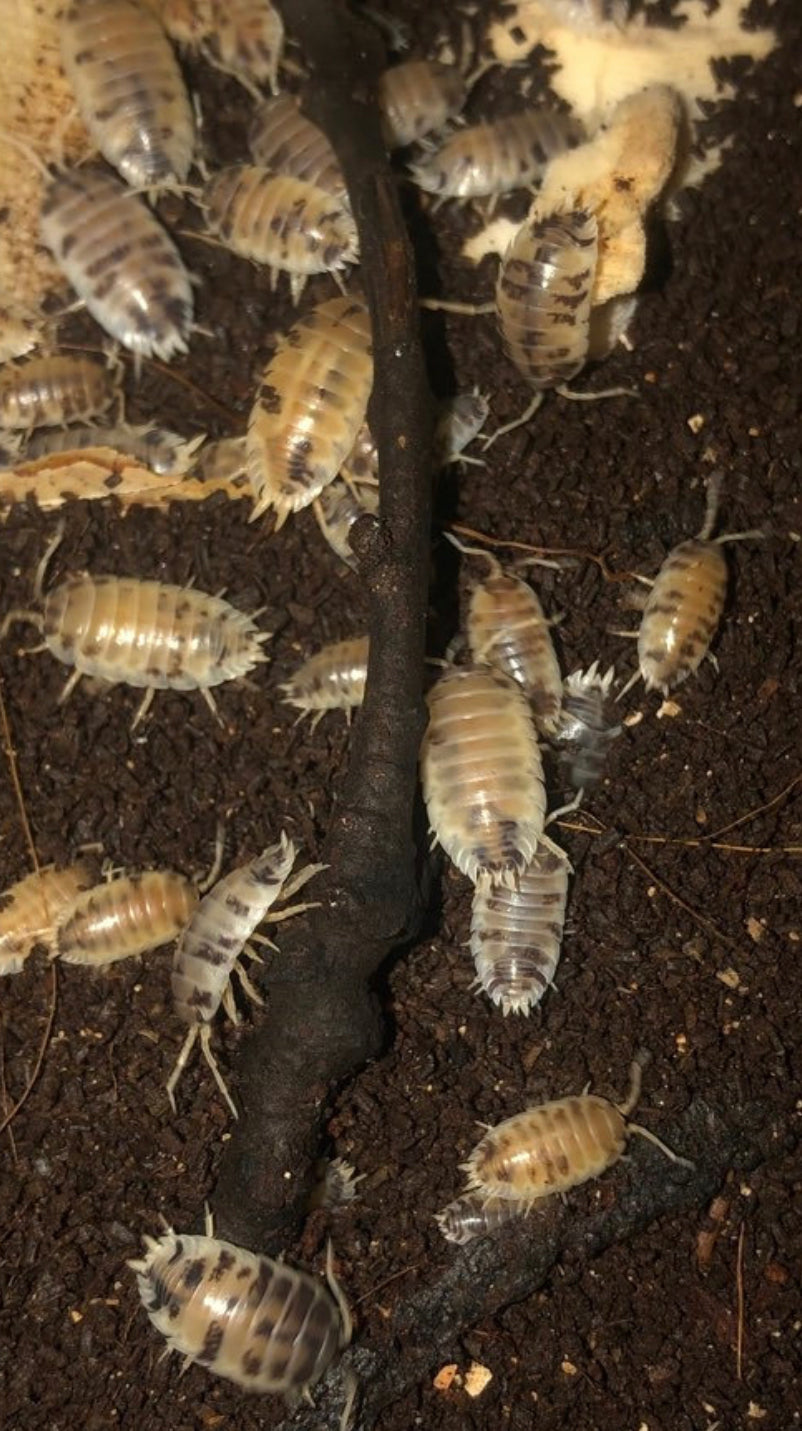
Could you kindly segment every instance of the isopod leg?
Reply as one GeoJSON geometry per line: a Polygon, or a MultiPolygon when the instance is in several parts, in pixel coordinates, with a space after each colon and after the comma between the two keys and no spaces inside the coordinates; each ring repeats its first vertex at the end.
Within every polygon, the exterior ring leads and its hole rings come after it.
{"type": "Polygon", "coordinates": [[[329,867],[325,864],[312,864],[305,867],[294,876],[283,888],[281,896],[283,900],[292,898],[309,880],[329,867]]]}
{"type": "MultiPolygon", "coordinates": [[[[629,679],[615,698],[616,704],[628,693],[641,677],[641,672],[639,667],[629,679]]],[[[637,633],[615,633],[622,635],[633,635],[637,633]]]]}
{"type": "Polygon", "coordinates": [[[74,670],[65,683],[58,697],[57,704],[61,705],[65,703],[80,680],[83,673],[78,670],[74,670]]]}
{"type": "Polygon", "coordinates": [[[655,1134],[650,1130],[636,1123],[627,1122],[627,1133],[633,1133],[644,1138],[655,1146],[674,1163],[689,1169],[694,1169],[695,1165],[692,1161],[678,1154],[670,1148],[655,1134]]]}
{"type": "Polygon", "coordinates": [[[487,451],[492,444],[500,437],[528,423],[538,410],[544,399],[544,392],[538,391],[523,413],[518,418],[499,428],[493,433],[483,439],[483,450],[487,451]]]}
{"type": "Polygon", "coordinates": [[[620,396],[636,397],[640,396],[638,390],[629,388],[619,387],[593,392],[578,392],[561,385],[554,389],[561,397],[574,401],[592,402],[620,396]]]}
{"type": "Polygon", "coordinates": [[[264,1000],[256,989],[240,961],[237,961],[234,966],[238,976],[241,985],[248,998],[253,1002],[260,1006],[264,1006],[264,1000]]]}
{"type": "Polygon", "coordinates": [[[217,723],[223,728],[224,722],[220,714],[213,696],[207,687],[201,687],[201,694],[204,700],[217,723]]]}
{"type": "Polygon", "coordinates": [[[167,1096],[173,1112],[177,1111],[174,1093],[175,1088],[186,1065],[198,1036],[199,1026],[196,1024],[191,1027],[186,1036],[171,1074],[166,1085],[167,1096]]]}
{"type": "Polygon", "coordinates": [[[235,1027],[241,1023],[241,1018],[236,1006],[234,999],[232,985],[229,981],[222,996],[221,1001],[224,1011],[235,1027]]]}
{"type": "Polygon", "coordinates": [[[200,1028],[200,1039],[203,1055],[211,1071],[219,1089],[230,1109],[234,1118],[238,1120],[239,1114],[220,1071],[210,1046],[211,1028],[210,1024],[203,1024],[200,1028]]]}
{"type": "Polygon", "coordinates": [[[147,688],[133,719],[130,727],[132,731],[136,729],[147,713],[152,702],[155,692],[153,687],[147,688]]]}

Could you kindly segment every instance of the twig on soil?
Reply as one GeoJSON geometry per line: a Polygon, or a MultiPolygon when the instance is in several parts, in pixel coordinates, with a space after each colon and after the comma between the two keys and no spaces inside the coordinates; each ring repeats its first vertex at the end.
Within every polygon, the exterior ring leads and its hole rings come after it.
{"type": "MultiPolygon", "coordinates": [[[[717,840],[723,835],[751,821],[783,801],[802,780],[802,771],[791,780],[787,786],[769,801],[749,811],[734,821],[713,832],[705,838],[710,841],[717,840]]],[[[802,847],[790,847],[798,850],[802,847]]]]}
{"type": "Polygon", "coordinates": [[[46,1023],[34,1067],[28,1083],[17,1101],[0,1123],[0,1134],[8,1127],[20,1111],[30,1095],[37,1081],[42,1068],[46,1052],[51,1036],[56,1013],[58,984],[57,973],[57,962],[53,961],[50,968],[51,982],[50,1001],[46,1023]]]}
{"type": "MultiPolygon", "coordinates": [[[[745,845],[736,845],[725,842],[711,842],[709,837],[689,838],[672,837],[629,832],[626,837],[627,841],[635,840],[639,842],[667,846],[695,849],[710,849],[723,852],[755,855],[802,854],[802,845],[755,846],[745,845]]],[[[558,828],[574,832],[598,837],[607,832],[590,827],[585,824],[562,820],[554,822],[558,828]]]]}
{"type": "Polygon", "coordinates": [[[343,170],[359,234],[361,258],[359,276],[371,314],[375,382],[368,416],[380,459],[380,520],[361,518],[351,536],[370,614],[370,655],[364,702],[353,728],[348,766],[322,856],[330,869],[314,886],[322,910],[288,930],[270,976],[270,998],[264,1021],[239,1054],[240,1098],[244,1113],[224,1156],[214,1207],[223,1233],[250,1246],[281,1246],[302,1218],[319,1148],[323,1112],[334,1087],[380,1053],[384,1034],[379,1008],[368,983],[392,948],[410,937],[419,917],[413,820],[419,746],[425,725],[423,680],[429,556],[431,403],[420,340],[414,262],[381,132],[374,86],[387,58],[376,31],[337,0],[284,0],[280,6],[287,31],[300,46],[311,77],[302,97],[303,110],[326,132],[343,170]]]}
{"type": "Polygon", "coordinates": [[[461,524],[452,524],[449,530],[458,535],[488,546],[501,547],[543,556],[566,556],[589,561],[597,565],[605,581],[612,583],[630,582],[637,580],[637,574],[628,572],[620,573],[611,570],[602,554],[594,553],[584,549],[538,546],[511,539],[501,539],[461,524]]]}
{"type": "Polygon", "coordinates": [[[736,1335],[736,1376],[739,1383],[743,1378],[744,1308],[744,1288],[743,1271],[745,1222],[741,1221],[738,1239],[736,1261],[737,1330],[736,1335]]]}
{"type": "Polygon", "coordinates": [[[23,830],[35,871],[40,873],[40,865],[32,833],[19,774],[17,759],[4,697],[2,676],[0,674],[0,724],[2,728],[4,748],[8,763],[23,830]]]}

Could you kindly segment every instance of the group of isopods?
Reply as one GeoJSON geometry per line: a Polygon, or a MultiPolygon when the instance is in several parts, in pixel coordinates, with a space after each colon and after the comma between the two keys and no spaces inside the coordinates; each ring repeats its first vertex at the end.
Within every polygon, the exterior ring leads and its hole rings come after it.
{"type": "MultiPolygon", "coordinates": [[[[291,513],[312,505],[322,532],[342,561],[354,563],[348,535],[359,516],[377,513],[378,461],[366,414],[373,378],[369,313],[361,296],[344,288],[359,247],[346,186],[329,142],[278,84],[284,27],[270,0],[165,0],[157,14],[145,0],[73,0],[60,17],[63,63],[92,141],[121,178],[98,168],[48,169],[41,214],[41,237],[101,328],[140,361],[184,353],[193,326],[192,282],[177,249],[143,197],[186,182],[195,154],[195,117],[169,37],[194,47],[259,98],[248,135],[252,162],[205,176],[195,195],[211,240],[289,280],[296,304],[310,275],[330,273],[342,292],[307,309],[290,328],[262,374],[245,434],[202,447],[161,429],[123,424],[118,366],[57,352],[0,371],[0,428],[29,438],[22,459],[89,445],[119,447],[159,471],[193,458],[195,475],[233,471],[251,488],[254,519],[271,510],[277,530],[291,513]],[[92,425],[118,402],[115,428],[92,425]]],[[[431,688],[420,772],[433,835],[474,886],[471,943],[479,986],[503,1012],[529,1014],[553,979],[560,951],[570,864],[548,835],[540,739],[556,747],[579,797],[601,778],[606,749],[621,729],[608,715],[614,673],[593,666],[562,679],[543,610],[532,587],[485,552],[460,548],[489,562],[487,577],[473,586],[465,630],[431,688]]],[[[258,927],[310,906],[285,904],[321,867],[312,865],[292,876],[297,851],[285,836],[221,880],[222,835],[212,872],[204,882],[163,870],[98,878],[89,860],[29,875],[7,891],[0,905],[0,974],[16,973],[37,944],[67,963],[103,965],[177,940],[171,977],[176,1008],[188,1031],[167,1086],[169,1098],[197,1040],[232,1113],[235,1107],[210,1048],[211,1025],[220,1006],[236,1021],[231,975],[259,1002],[241,960],[262,940],[258,927]]],[[[297,1397],[315,1383],[349,1338],[352,1320],[328,1258],[328,1288],[306,1272],[214,1239],[166,1233],[134,1264],[143,1304],[171,1348],[246,1388],[297,1397]]],[[[38,626],[45,649],[71,669],[62,701],[84,674],[144,691],[133,725],[143,720],[156,689],[199,690],[216,715],[212,687],[245,675],[265,659],[266,632],[220,597],[152,581],[80,573],[45,591],[45,572],[59,535],[42,557],[34,584],[36,608],[6,613],[1,635],[18,619],[38,626]]],[[[462,125],[458,117],[485,67],[414,58],[389,67],[377,87],[388,149],[422,146],[408,174],[437,204],[447,199],[485,200],[544,181],[552,158],[580,149],[586,136],[572,116],[532,105],[499,121],[462,125]]],[[[622,321],[593,298],[601,220],[591,206],[572,198],[523,222],[501,262],[494,305],[505,351],[535,392],[525,422],[550,387],[574,397],[564,384],[616,339],[622,321]]],[[[437,1217],[445,1238],[462,1244],[529,1210],[535,1200],[595,1177],[620,1157],[631,1132],[647,1137],[678,1163],[685,1161],[629,1119],[639,1094],[641,1065],[635,1062],[629,1095],[621,1106],[587,1093],[531,1108],[487,1131],[466,1162],[467,1191],[437,1217]]],[[[638,678],[666,694],[699,668],[719,621],[727,582],[722,544],[754,533],[712,537],[719,490],[713,480],[702,531],[672,550],[648,590],[638,636],[638,678]]],[[[302,715],[359,706],[367,674],[368,637],[356,636],[315,653],[281,689],[302,715]]],[[[486,423],[488,403],[474,392],[444,405],[434,448],[437,466],[460,459],[486,423]]],[[[621,156],[623,143],[653,111],[675,132],[680,106],[661,86],[624,102],[594,142],[621,156]]],[[[618,183],[622,215],[605,214],[608,257],[618,227],[635,233],[666,169],[663,155],[642,182],[618,183]]],[[[620,23],[623,7],[600,0],[549,0],[576,23],[620,23]]],[[[631,292],[620,279],[611,300],[631,292]]]]}

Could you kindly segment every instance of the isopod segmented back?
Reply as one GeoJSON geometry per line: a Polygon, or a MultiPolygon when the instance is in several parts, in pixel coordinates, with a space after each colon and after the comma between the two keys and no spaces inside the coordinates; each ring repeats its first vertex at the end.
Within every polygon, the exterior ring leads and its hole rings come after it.
{"type": "Polygon", "coordinates": [[[41,944],[51,952],[54,948],[59,924],[80,893],[93,884],[92,874],[86,864],[79,862],[62,869],[51,867],[28,875],[0,894],[0,976],[18,973],[36,945],[41,944]]]}
{"type": "Polygon", "coordinates": [[[526,1015],[539,1003],[553,979],[560,956],[570,867],[567,857],[550,850],[540,850],[520,877],[518,888],[475,889],[473,898],[470,945],[476,969],[478,986],[504,1014],[519,1013],[526,1015]]]}
{"type": "Polygon", "coordinates": [[[75,421],[88,421],[106,411],[117,396],[119,382],[110,368],[89,358],[62,354],[34,358],[23,364],[5,366],[0,373],[0,427],[13,430],[31,430],[38,427],[59,425],[75,421]]]}
{"type": "Polygon", "coordinates": [[[557,724],[562,698],[562,678],[545,616],[538,597],[530,586],[518,578],[506,574],[495,564],[489,576],[475,586],[472,592],[467,622],[467,633],[472,658],[475,664],[491,665],[517,681],[530,700],[537,726],[546,735],[553,734],[557,724]]]}
{"type": "Polygon", "coordinates": [[[488,1197],[472,1193],[467,1193],[449,1203],[440,1213],[436,1214],[435,1219],[445,1240],[460,1245],[465,1245],[479,1237],[493,1233],[502,1226],[525,1215],[526,1209],[511,1200],[492,1196],[488,1197]]]}
{"type": "Polygon", "coordinates": [[[470,1189],[488,1195],[525,1203],[571,1188],[599,1175],[623,1154],[627,1138],[627,1120],[615,1105],[596,1095],[585,1094],[551,1101],[514,1115],[488,1130],[463,1166],[470,1189]]]}
{"type": "Polygon", "coordinates": [[[467,81],[459,68],[428,59],[410,59],[385,70],[378,82],[378,97],[385,143],[392,149],[406,146],[443,127],[463,109],[467,96],[467,81]]]}
{"type": "Polygon", "coordinates": [[[65,963],[99,967],[148,952],[176,939],[189,920],[198,902],[198,893],[194,884],[185,877],[171,871],[154,870],[133,876],[122,876],[85,891],[72,904],[67,918],[60,922],[53,952],[65,963]]]}
{"type": "Polygon", "coordinates": [[[352,569],[356,568],[356,560],[350,545],[350,533],[357,520],[364,515],[377,515],[379,500],[377,489],[361,485],[357,491],[338,478],[320,493],[314,504],[315,515],[323,536],[336,555],[352,569]]]}
{"type": "Polygon", "coordinates": [[[302,713],[315,712],[313,728],[326,712],[332,710],[344,710],[348,712],[362,704],[367,673],[369,638],[364,636],[326,645],[305,661],[293,674],[290,681],[281,685],[285,702],[298,708],[302,713]]]}
{"type": "Polygon", "coordinates": [[[248,133],[248,144],[253,161],[279,174],[291,176],[314,185],[348,206],[347,189],[338,160],[325,134],[303,114],[296,99],[288,94],[281,94],[263,101],[255,110],[248,133]]]}
{"type": "Polygon", "coordinates": [[[666,695],[696,671],[707,652],[723,611],[727,584],[727,568],[725,555],[718,543],[696,538],[681,543],[670,552],[657,575],[644,608],[638,635],[638,659],[646,690],[658,689],[666,695]]]}
{"type": "Polygon", "coordinates": [[[272,0],[213,0],[212,32],[208,37],[209,50],[219,59],[222,68],[233,73],[250,88],[267,83],[274,94],[278,87],[278,72],[284,46],[284,25],[280,14],[272,0]]]}
{"type": "Polygon", "coordinates": [[[622,726],[608,720],[607,710],[614,674],[612,666],[601,676],[597,660],[585,671],[579,669],[568,676],[564,682],[562,707],[558,727],[553,739],[559,750],[559,760],[567,769],[571,785],[578,790],[593,789],[600,782],[610,742],[621,734],[622,726]]]}
{"type": "Polygon", "coordinates": [[[588,349],[592,286],[596,264],[598,240],[596,218],[579,210],[536,221],[526,220],[511,243],[500,268],[496,292],[497,317],[504,348],[515,367],[534,389],[545,389],[568,381],[583,367],[588,349]]]}
{"type": "Polygon", "coordinates": [[[579,142],[582,136],[581,128],[573,118],[556,111],[530,109],[490,122],[458,130],[447,138],[440,148],[420,162],[410,166],[411,177],[420,188],[443,199],[470,199],[490,197],[530,186],[540,178],[549,160],[579,142]]]}

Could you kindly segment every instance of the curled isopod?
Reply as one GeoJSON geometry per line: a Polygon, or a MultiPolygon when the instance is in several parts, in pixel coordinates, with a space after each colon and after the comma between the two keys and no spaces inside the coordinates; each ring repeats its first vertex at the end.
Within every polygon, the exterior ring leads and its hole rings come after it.
{"type": "Polygon", "coordinates": [[[367,673],[369,638],[365,636],[327,644],[303,663],[294,673],[290,681],[281,685],[285,702],[298,708],[301,713],[300,719],[308,713],[314,712],[312,723],[313,730],[326,712],[333,710],[345,710],[349,720],[351,711],[362,704],[367,673]]]}
{"type": "Polygon", "coordinates": [[[208,39],[207,54],[223,70],[231,73],[260,98],[258,86],[267,83],[274,94],[278,87],[278,71],[284,46],[284,25],[280,14],[272,0],[213,0],[213,27],[208,39]]]}
{"type": "Polygon", "coordinates": [[[35,358],[22,364],[6,366],[0,372],[0,427],[13,430],[28,430],[74,422],[86,422],[106,411],[119,395],[119,372],[89,358],[57,355],[35,358]]]}
{"type": "Polygon", "coordinates": [[[168,429],[150,425],[125,425],[113,428],[83,427],[39,434],[26,444],[19,461],[24,462],[59,453],[68,453],[89,449],[106,448],[123,453],[148,467],[150,471],[159,475],[185,472],[196,449],[204,440],[202,435],[193,439],[188,439],[168,429]]]}
{"type": "Polygon", "coordinates": [[[193,314],[191,283],[175,245],[146,205],[111,174],[85,169],[56,174],[45,191],[41,212],[41,237],[89,311],[105,331],[135,354],[169,361],[177,352],[185,352],[193,314]]]}
{"type": "Polygon", "coordinates": [[[549,625],[536,594],[526,582],[505,573],[499,562],[489,552],[476,548],[465,548],[450,534],[448,539],[466,554],[480,556],[489,564],[490,574],[472,590],[467,621],[467,634],[472,661],[477,665],[491,665],[517,682],[530,700],[536,723],[542,733],[552,735],[556,729],[562,700],[562,678],[549,631],[549,625]]]}
{"type": "Polygon", "coordinates": [[[443,127],[461,112],[466,102],[468,86],[465,76],[458,67],[427,59],[410,59],[383,71],[378,84],[378,99],[385,141],[390,149],[404,147],[443,127]]]}
{"type": "Polygon", "coordinates": [[[373,378],[370,319],[364,302],[341,296],[312,308],[290,329],[264,371],[258,395],[250,415],[246,446],[249,480],[256,500],[251,521],[272,507],[276,514],[276,530],[283,524],[289,514],[310,504],[338,473],[353,444],[365,416],[373,378]]]}
{"type": "Polygon", "coordinates": [[[610,742],[621,734],[622,725],[610,723],[607,712],[614,673],[612,665],[603,676],[596,661],[585,671],[579,669],[568,676],[564,682],[562,707],[558,727],[553,739],[559,750],[559,760],[567,769],[571,785],[578,790],[590,790],[600,783],[610,742]]]}
{"type": "Polygon", "coordinates": [[[297,304],[309,275],[327,272],[337,275],[358,259],[358,238],[350,211],[328,193],[301,179],[276,174],[258,165],[243,165],[225,169],[207,181],[200,200],[209,230],[237,254],[270,268],[274,287],[278,272],[288,272],[293,300],[297,304]]]}
{"type": "Polygon", "coordinates": [[[524,1206],[556,1192],[563,1192],[600,1175],[623,1155],[628,1138],[634,1133],[654,1143],[674,1162],[690,1168],[692,1164],[669,1149],[650,1131],[627,1119],[639,1099],[642,1067],[637,1061],[632,1065],[630,1089],[625,1102],[618,1106],[601,1097],[588,1094],[554,1100],[526,1110],[489,1129],[462,1166],[467,1175],[469,1191],[510,1200],[524,1206]]]}
{"type": "MultiPolygon", "coordinates": [[[[295,845],[283,833],[280,842],[263,850],[262,854],[222,878],[204,895],[183,932],[174,956],[172,983],[176,1012],[189,1029],[166,1087],[171,1106],[175,1109],[174,1090],[198,1036],[203,1054],[235,1118],[238,1114],[210,1048],[211,1023],[221,1004],[234,1022],[239,1021],[231,989],[231,975],[235,969],[246,993],[258,1003],[260,998],[239,961],[244,952],[254,955],[247,941],[260,938],[255,932],[279,898],[288,899],[323,867],[308,866],[287,883],[296,857],[295,845]]],[[[273,920],[282,920],[310,906],[300,904],[271,915],[273,920]]]]}
{"type": "Polygon", "coordinates": [[[356,521],[364,515],[377,515],[379,505],[379,497],[375,487],[361,486],[357,489],[338,478],[322,491],[314,504],[315,515],[323,536],[336,555],[352,569],[356,567],[356,560],[350,545],[350,533],[356,521]]]}
{"type": "Polygon", "coordinates": [[[87,890],[74,900],[66,918],[60,921],[52,953],[66,963],[99,967],[154,950],[176,939],[191,917],[199,898],[196,886],[187,878],[171,871],[152,870],[138,875],[119,877],[87,890]]]}
{"type": "Polygon", "coordinates": [[[168,1348],[245,1389],[261,1393],[281,1393],[292,1405],[315,1385],[338,1352],[351,1340],[351,1319],[345,1299],[333,1275],[330,1255],[327,1261],[328,1290],[320,1280],[303,1271],[208,1236],[178,1235],[170,1231],[157,1240],[145,1237],[146,1256],[128,1264],[137,1275],[139,1295],[150,1320],[167,1341],[168,1348]]]}
{"type": "Polygon", "coordinates": [[[18,973],[35,946],[39,943],[53,953],[60,921],[82,891],[93,883],[91,872],[84,863],[79,862],[63,869],[50,867],[28,875],[0,894],[0,976],[18,973]]]}
{"type": "Polygon", "coordinates": [[[60,531],[38,567],[34,590],[35,598],[43,603],[42,611],[15,609],[7,614],[0,630],[1,638],[15,621],[32,622],[43,634],[42,646],[63,663],[74,668],[59,697],[59,705],[66,700],[83,675],[146,690],[131,726],[135,728],[146,714],[156,689],[199,690],[215,717],[219,719],[210,688],[228,680],[238,679],[267,659],[260,646],[271,634],[258,630],[253,620],[221,598],[194,589],[139,579],[84,575],[70,578],[41,596],[46,565],[61,537],[60,531]]]}
{"type": "Polygon", "coordinates": [[[551,158],[580,142],[582,130],[573,117],[554,111],[528,109],[492,122],[479,124],[458,130],[447,138],[441,146],[423,160],[410,166],[410,173],[417,186],[441,199],[458,199],[493,198],[519,188],[529,187],[538,181],[551,158]]]}
{"type": "Polygon", "coordinates": [[[348,205],[347,187],[337,158],[325,134],[303,114],[295,97],[288,94],[281,94],[262,101],[255,110],[248,133],[248,144],[253,162],[277,173],[308,182],[335,198],[344,206],[348,205]]]}
{"type": "Polygon", "coordinates": [[[185,180],[192,161],[195,140],[193,112],[181,72],[166,33],[152,11],[136,0],[72,0],[60,14],[61,58],[81,115],[103,157],[134,187],[154,187],[185,180]]]}
{"type": "Polygon", "coordinates": [[[553,979],[560,956],[570,866],[566,856],[555,850],[539,851],[520,877],[518,888],[475,889],[473,898],[470,945],[477,973],[476,984],[505,1014],[518,1013],[526,1015],[539,1003],[553,979]]]}
{"type": "Polygon", "coordinates": [[[439,1213],[435,1215],[435,1219],[445,1240],[460,1245],[465,1245],[479,1237],[494,1233],[500,1227],[523,1216],[526,1210],[512,1200],[468,1193],[452,1201],[439,1213]]]}
{"type": "Polygon", "coordinates": [[[499,884],[514,888],[542,842],[550,846],[543,833],[546,804],[541,759],[527,698],[515,681],[490,668],[448,668],[428,693],[429,721],[421,749],[421,782],[433,834],[460,871],[482,889],[499,884]]]}

